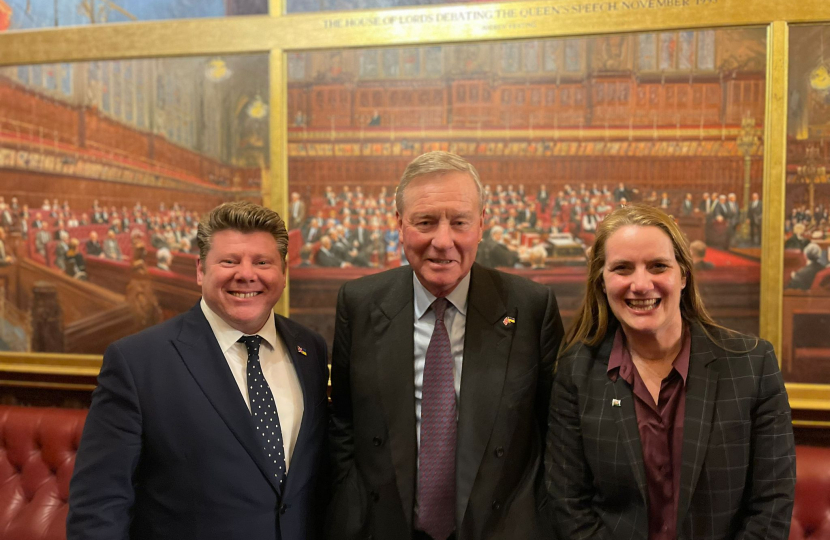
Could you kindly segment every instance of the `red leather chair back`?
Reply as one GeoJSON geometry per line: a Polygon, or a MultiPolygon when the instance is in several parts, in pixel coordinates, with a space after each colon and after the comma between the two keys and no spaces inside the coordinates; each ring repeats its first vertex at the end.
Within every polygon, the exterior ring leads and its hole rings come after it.
{"type": "Polygon", "coordinates": [[[794,509],[789,539],[794,540],[810,539],[815,540],[830,540],[830,448],[797,446],[796,451],[797,477],[794,509]]]}
{"type": "Polygon", "coordinates": [[[86,415],[86,410],[0,406],[0,537],[4,540],[65,540],[69,481],[71,477],[86,415]]]}

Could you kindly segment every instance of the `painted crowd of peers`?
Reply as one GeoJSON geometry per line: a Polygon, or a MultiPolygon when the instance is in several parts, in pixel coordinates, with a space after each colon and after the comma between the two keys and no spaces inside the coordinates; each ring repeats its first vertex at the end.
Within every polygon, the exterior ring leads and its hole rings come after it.
{"type": "MultiPolygon", "coordinates": [[[[138,200],[129,207],[122,205],[120,212],[114,205],[106,206],[95,200],[89,209],[81,211],[72,208],[66,199],[61,205],[57,199],[45,200],[32,210],[28,203],[20,203],[17,196],[12,197],[8,203],[0,195],[0,224],[3,230],[3,238],[9,232],[19,232],[24,239],[31,238],[36,252],[45,259],[50,266],[54,266],[72,277],[86,279],[85,257],[99,257],[115,260],[123,260],[127,257],[118,238],[145,239],[156,252],[157,266],[161,269],[169,269],[174,253],[194,255],[197,251],[195,242],[198,223],[198,214],[175,202],[169,207],[161,202],[157,210],[150,210],[138,200]],[[49,253],[48,245],[55,241],[54,253],[49,253]],[[98,231],[88,225],[99,225],[98,231]]],[[[3,244],[0,257],[7,265],[12,261],[3,244]]]]}
{"type": "Polygon", "coordinates": [[[830,240],[830,206],[824,201],[819,201],[811,211],[808,204],[794,204],[788,214],[785,223],[785,232],[788,236],[784,245],[785,250],[798,251],[802,252],[803,265],[785,277],[787,289],[809,290],[815,287],[830,289],[830,278],[823,279],[817,275],[830,266],[828,240],[830,240]]]}
{"type": "MultiPolygon", "coordinates": [[[[478,263],[492,267],[543,268],[551,264],[557,238],[562,235],[586,249],[592,244],[597,228],[606,215],[619,206],[638,201],[662,209],[679,217],[700,216],[705,222],[705,242],[698,242],[696,252],[705,253],[706,245],[725,250],[735,245],[739,226],[745,221],[749,223],[750,237],[748,245],[760,246],[762,206],[758,193],[752,193],[747,217],[741,208],[734,193],[703,192],[696,196],[688,192],[672,196],[667,192],[645,194],[638,188],[619,183],[612,189],[607,185],[581,183],[574,187],[566,183],[554,194],[543,185],[530,194],[523,185],[484,185],[485,216],[484,243],[478,254],[478,263]],[[522,233],[532,233],[523,241],[522,233]]],[[[298,192],[292,193],[289,205],[290,228],[300,230],[303,247],[300,252],[300,266],[341,267],[394,267],[406,262],[405,254],[401,253],[393,203],[394,188],[381,187],[376,193],[365,193],[362,187],[343,185],[340,192],[327,185],[323,197],[307,204],[298,192]]]]}
{"type": "Polygon", "coordinates": [[[331,364],[331,407],[327,400],[327,348],[322,336],[272,312],[286,285],[289,234],[282,219],[271,210],[246,202],[220,204],[199,224],[197,278],[203,297],[190,311],[113,344],[107,349],[79,448],[69,495],[67,539],[160,538],[182,540],[355,540],[360,539],[473,540],[624,538],[719,540],[748,537],[787,539],[795,491],[795,452],[789,399],[770,343],[723,328],[710,318],[699,295],[693,256],[674,218],[652,205],[622,201],[599,222],[589,260],[584,299],[568,332],[564,331],[553,288],[475,262],[484,234],[488,195],[474,167],[458,155],[432,151],[413,160],[403,173],[394,201],[400,244],[409,264],[345,282],[338,293],[331,364]]]}

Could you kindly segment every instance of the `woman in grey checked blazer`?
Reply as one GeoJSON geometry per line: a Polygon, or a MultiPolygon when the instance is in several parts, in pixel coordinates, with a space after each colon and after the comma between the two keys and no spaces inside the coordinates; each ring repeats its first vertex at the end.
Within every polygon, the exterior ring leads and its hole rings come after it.
{"type": "Polygon", "coordinates": [[[774,351],[768,342],[734,332],[717,325],[706,312],[698,293],[688,244],[674,221],[661,210],[635,204],[615,210],[599,226],[590,262],[584,303],[565,339],[554,379],[547,438],[546,481],[553,523],[560,539],[742,539],[746,538],[787,539],[790,524],[795,484],[795,454],[789,403],[774,351]]]}

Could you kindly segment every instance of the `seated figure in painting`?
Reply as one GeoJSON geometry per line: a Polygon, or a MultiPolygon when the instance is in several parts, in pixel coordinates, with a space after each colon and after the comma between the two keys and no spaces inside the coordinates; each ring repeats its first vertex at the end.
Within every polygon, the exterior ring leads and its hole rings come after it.
{"type": "Polygon", "coordinates": [[[84,257],[80,249],[80,241],[76,238],[71,238],[69,242],[69,248],[65,255],[65,265],[64,272],[69,276],[76,279],[87,280],[86,266],[84,257]]]}
{"type": "Polygon", "coordinates": [[[123,255],[119,244],[116,237],[116,233],[111,229],[107,233],[107,237],[104,241],[103,246],[103,251],[106,258],[119,261],[123,259],[123,255]]]}
{"type": "Polygon", "coordinates": [[[814,243],[809,243],[804,249],[804,254],[807,260],[807,264],[800,269],[792,273],[792,277],[786,288],[793,289],[809,290],[812,286],[815,276],[826,267],[820,261],[822,254],[820,246],[814,243]]]}

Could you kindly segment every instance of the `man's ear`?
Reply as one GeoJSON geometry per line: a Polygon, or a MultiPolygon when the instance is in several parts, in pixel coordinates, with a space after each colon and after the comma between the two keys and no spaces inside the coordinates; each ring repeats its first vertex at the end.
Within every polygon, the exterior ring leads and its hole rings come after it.
{"type": "Polygon", "coordinates": [[[200,287],[202,285],[204,272],[202,260],[201,259],[197,259],[197,266],[196,277],[197,283],[200,287]]]}

